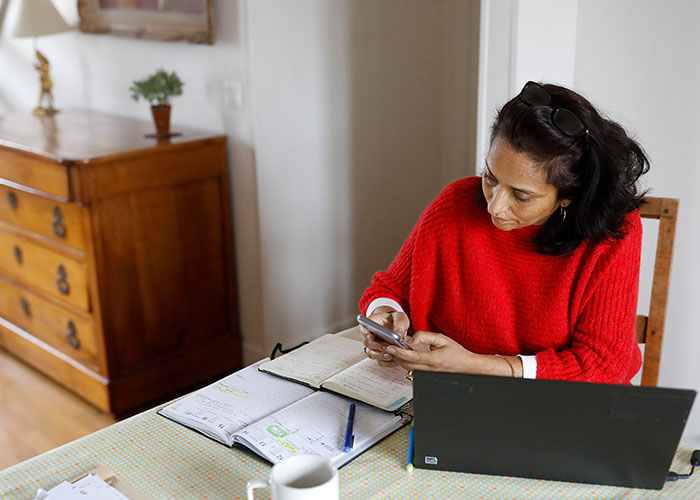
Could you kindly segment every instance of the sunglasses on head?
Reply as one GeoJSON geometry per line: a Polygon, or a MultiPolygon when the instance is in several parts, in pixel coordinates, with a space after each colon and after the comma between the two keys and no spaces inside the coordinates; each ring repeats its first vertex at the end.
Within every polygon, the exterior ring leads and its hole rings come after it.
{"type": "Polygon", "coordinates": [[[552,110],[550,117],[553,124],[564,134],[570,137],[576,137],[589,133],[582,121],[572,112],[565,108],[554,106],[552,104],[552,97],[543,86],[533,81],[529,81],[525,85],[518,96],[522,102],[529,106],[551,106],[552,110]]]}

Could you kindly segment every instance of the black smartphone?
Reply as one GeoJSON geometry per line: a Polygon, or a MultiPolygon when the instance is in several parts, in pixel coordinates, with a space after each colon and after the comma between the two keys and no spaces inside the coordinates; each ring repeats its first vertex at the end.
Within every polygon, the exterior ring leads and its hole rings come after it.
{"type": "Polygon", "coordinates": [[[357,317],[357,322],[382,340],[386,342],[405,349],[414,350],[409,344],[408,345],[400,335],[360,314],[357,317]]]}

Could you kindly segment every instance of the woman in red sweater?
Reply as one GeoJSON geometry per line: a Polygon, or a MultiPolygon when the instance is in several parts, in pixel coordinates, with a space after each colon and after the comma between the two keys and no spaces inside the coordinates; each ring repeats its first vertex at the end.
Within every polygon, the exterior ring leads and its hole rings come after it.
{"type": "Polygon", "coordinates": [[[405,337],[409,329],[416,332],[406,338],[411,345],[427,345],[431,349],[407,350],[388,345],[361,327],[367,356],[384,364],[398,364],[408,370],[427,370],[627,384],[641,366],[641,355],[635,338],[635,326],[642,230],[638,208],[643,195],[636,187],[637,179],[650,168],[642,148],[616,123],[604,118],[583,96],[562,87],[528,82],[519,95],[503,106],[492,127],[491,143],[481,177],[466,178],[452,183],[426,209],[388,270],[376,273],[360,301],[361,312],[405,337]]]}

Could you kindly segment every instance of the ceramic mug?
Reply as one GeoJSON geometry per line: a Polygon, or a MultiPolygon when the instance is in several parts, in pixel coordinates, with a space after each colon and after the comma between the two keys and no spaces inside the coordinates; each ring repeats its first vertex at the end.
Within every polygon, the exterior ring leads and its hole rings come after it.
{"type": "Polygon", "coordinates": [[[268,480],[253,479],[247,483],[247,492],[248,500],[254,500],[254,489],[259,488],[270,488],[271,500],[339,500],[339,477],[337,468],[326,458],[316,455],[297,455],[285,459],[272,467],[268,480]]]}

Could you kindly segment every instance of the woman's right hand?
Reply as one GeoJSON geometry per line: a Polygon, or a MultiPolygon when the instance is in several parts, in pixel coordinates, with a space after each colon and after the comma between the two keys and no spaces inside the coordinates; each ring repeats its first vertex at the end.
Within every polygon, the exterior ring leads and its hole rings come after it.
{"type": "MultiPolygon", "coordinates": [[[[397,312],[386,306],[383,306],[376,309],[369,317],[369,319],[397,333],[404,339],[410,326],[410,321],[407,314],[403,312],[397,312]]],[[[359,330],[364,336],[365,353],[368,358],[377,360],[380,365],[385,366],[395,366],[392,355],[386,352],[386,348],[391,344],[384,342],[360,325],[359,330]]]]}

